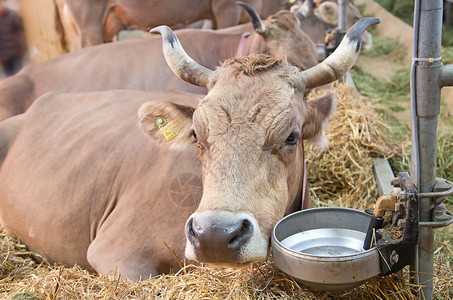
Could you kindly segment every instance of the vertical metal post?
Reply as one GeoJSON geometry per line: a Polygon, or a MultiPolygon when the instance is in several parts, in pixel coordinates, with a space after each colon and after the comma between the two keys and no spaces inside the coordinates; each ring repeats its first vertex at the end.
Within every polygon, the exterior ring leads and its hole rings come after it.
{"type": "Polygon", "coordinates": [[[345,31],[348,29],[347,18],[347,12],[348,0],[338,0],[338,28],[341,30],[345,31]]]}
{"type": "MultiPolygon", "coordinates": [[[[348,28],[347,17],[347,11],[348,1],[350,0],[338,0],[338,27],[335,44],[338,46],[346,33],[348,28]]],[[[344,77],[340,78],[340,82],[348,82],[349,85],[355,87],[354,81],[353,81],[352,77],[348,71],[344,77]]]]}
{"type": "Polygon", "coordinates": [[[312,0],[306,0],[309,2],[307,2],[308,4],[309,10],[311,13],[314,9],[314,1],[312,0]]]}
{"type": "Polygon", "coordinates": [[[445,6],[444,10],[445,14],[445,22],[446,30],[450,30],[451,14],[451,0],[449,1],[445,1],[445,6]]]}
{"type": "MultiPolygon", "coordinates": [[[[419,192],[431,192],[435,186],[436,168],[436,155],[437,141],[436,134],[438,118],[440,107],[440,84],[439,80],[442,67],[440,60],[442,25],[442,14],[443,0],[418,0],[418,20],[414,19],[414,41],[418,41],[414,54],[415,79],[413,91],[416,100],[413,115],[415,129],[412,134],[412,174],[417,185],[419,192]]],[[[421,299],[432,299],[433,283],[433,255],[434,233],[431,227],[419,227],[418,262],[419,284],[423,285],[421,299]]],[[[419,205],[419,217],[421,222],[431,221],[431,213],[433,205],[433,199],[421,199],[419,205]]]]}

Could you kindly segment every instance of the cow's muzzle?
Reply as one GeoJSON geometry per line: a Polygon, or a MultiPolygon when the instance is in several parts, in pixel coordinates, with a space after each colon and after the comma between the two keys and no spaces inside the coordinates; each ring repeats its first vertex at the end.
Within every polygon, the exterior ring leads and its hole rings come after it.
{"type": "Polygon", "coordinates": [[[253,234],[255,228],[250,219],[244,216],[224,211],[220,213],[212,212],[195,213],[187,220],[185,231],[188,242],[190,242],[194,257],[187,257],[201,262],[212,263],[229,263],[236,264],[241,262],[241,249],[248,243],[253,234]]]}

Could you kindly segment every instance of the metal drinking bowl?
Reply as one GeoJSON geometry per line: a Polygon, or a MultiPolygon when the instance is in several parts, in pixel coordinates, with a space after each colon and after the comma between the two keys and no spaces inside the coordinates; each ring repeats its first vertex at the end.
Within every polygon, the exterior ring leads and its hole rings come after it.
{"type": "Polygon", "coordinates": [[[379,255],[376,249],[364,250],[363,244],[371,216],[361,211],[345,208],[315,208],[296,212],[287,216],[278,222],[274,228],[272,236],[272,251],[275,263],[281,270],[290,275],[303,284],[312,288],[320,290],[342,290],[356,287],[380,273],[379,255]]]}

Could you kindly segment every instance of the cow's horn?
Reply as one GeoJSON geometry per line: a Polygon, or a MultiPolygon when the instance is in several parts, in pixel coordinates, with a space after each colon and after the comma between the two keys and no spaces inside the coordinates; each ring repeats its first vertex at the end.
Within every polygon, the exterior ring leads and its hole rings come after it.
{"type": "Polygon", "coordinates": [[[212,72],[213,71],[202,66],[195,61],[185,52],[178,39],[171,29],[167,26],[163,25],[154,28],[150,30],[150,33],[158,33],[162,35],[162,47],[164,56],[171,70],[179,77],[185,81],[201,87],[207,87],[209,81],[209,77],[212,72]]]}
{"type": "Polygon", "coordinates": [[[362,36],[366,29],[371,25],[380,23],[380,19],[376,18],[363,18],[353,25],[347,32],[341,43],[334,52],[321,63],[313,67],[302,72],[306,88],[314,88],[335,81],[347,73],[354,64],[360,52],[362,36]]]}
{"type": "Polygon", "coordinates": [[[235,3],[243,7],[249,15],[250,18],[255,30],[258,34],[263,35],[266,33],[266,27],[261,19],[255,10],[245,3],[240,1],[238,1],[235,3]]]}

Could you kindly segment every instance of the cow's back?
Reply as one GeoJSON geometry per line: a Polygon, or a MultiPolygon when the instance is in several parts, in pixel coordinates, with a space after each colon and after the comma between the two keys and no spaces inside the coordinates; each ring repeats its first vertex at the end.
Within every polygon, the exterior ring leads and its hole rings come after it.
{"type": "MultiPolygon", "coordinates": [[[[181,81],[169,70],[162,54],[161,41],[159,37],[132,39],[111,44],[99,45],[69,53],[42,63],[28,66],[20,73],[33,82],[34,94],[36,98],[48,92],[53,92],[75,93],[119,89],[140,90],[144,91],[167,90],[172,89],[189,92],[197,92],[205,90],[181,81]]],[[[190,49],[187,51],[197,52],[195,45],[194,50],[190,49]]]]}
{"type": "MultiPolygon", "coordinates": [[[[127,40],[114,43],[99,45],[72,52],[39,64],[32,64],[25,67],[16,75],[0,81],[0,120],[4,120],[10,116],[24,112],[37,98],[48,92],[54,92],[75,93],[119,89],[150,91],[173,90],[195,93],[206,93],[205,89],[188,83],[181,80],[169,69],[162,53],[162,42],[159,36],[148,38],[127,40]]],[[[234,51],[225,46],[238,41],[240,34],[235,31],[231,34],[227,32],[220,33],[210,30],[199,30],[189,29],[179,31],[178,36],[187,47],[186,51],[195,59],[200,61],[205,67],[212,68],[220,64],[220,60],[235,55],[236,45],[233,45],[234,51]],[[220,40],[223,47],[214,47],[220,40]],[[205,51],[206,47],[211,48],[210,53],[205,51]]]]}
{"type": "MultiPolygon", "coordinates": [[[[171,206],[168,191],[171,179],[166,179],[175,169],[172,162],[178,161],[171,153],[160,148],[142,133],[137,125],[137,111],[142,103],[154,100],[185,101],[181,95],[176,93],[152,93],[128,91],[113,91],[109,92],[78,94],[48,94],[42,97],[21,117],[22,125],[11,146],[0,171],[0,220],[3,227],[20,238],[28,245],[53,261],[70,265],[75,263],[92,270],[87,260],[87,249],[100,232],[116,231],[117,235],[139,240],[134,234],[143,234],[153,227],[153,222],[162,222],[157,215],[145,217],[154,211],[166,213],[171,206]],[[124,224],[129,224],[130,228],[126,229],[124,224]],[[162,188],[168,189],[161,193],[162,188]]],[[[196,154],[191,161],[180,163],[181,173],[184,169],[197,168],[196,154]]],[[[181,234],[182,239],[184,235],[183,227],[185,220],[190,213],[185,206],[183,210],[181,234]]],[[[190,104],[196,105],[196,97],[189,98],[190,104]]],[[[141,247],[151,251],[145,242],[141,247]]],[[[175,241],[169,236],[167,240],[170,244],[175,241]]],[[[183,154],[180,159],[188,158],[183,154]]]]}

